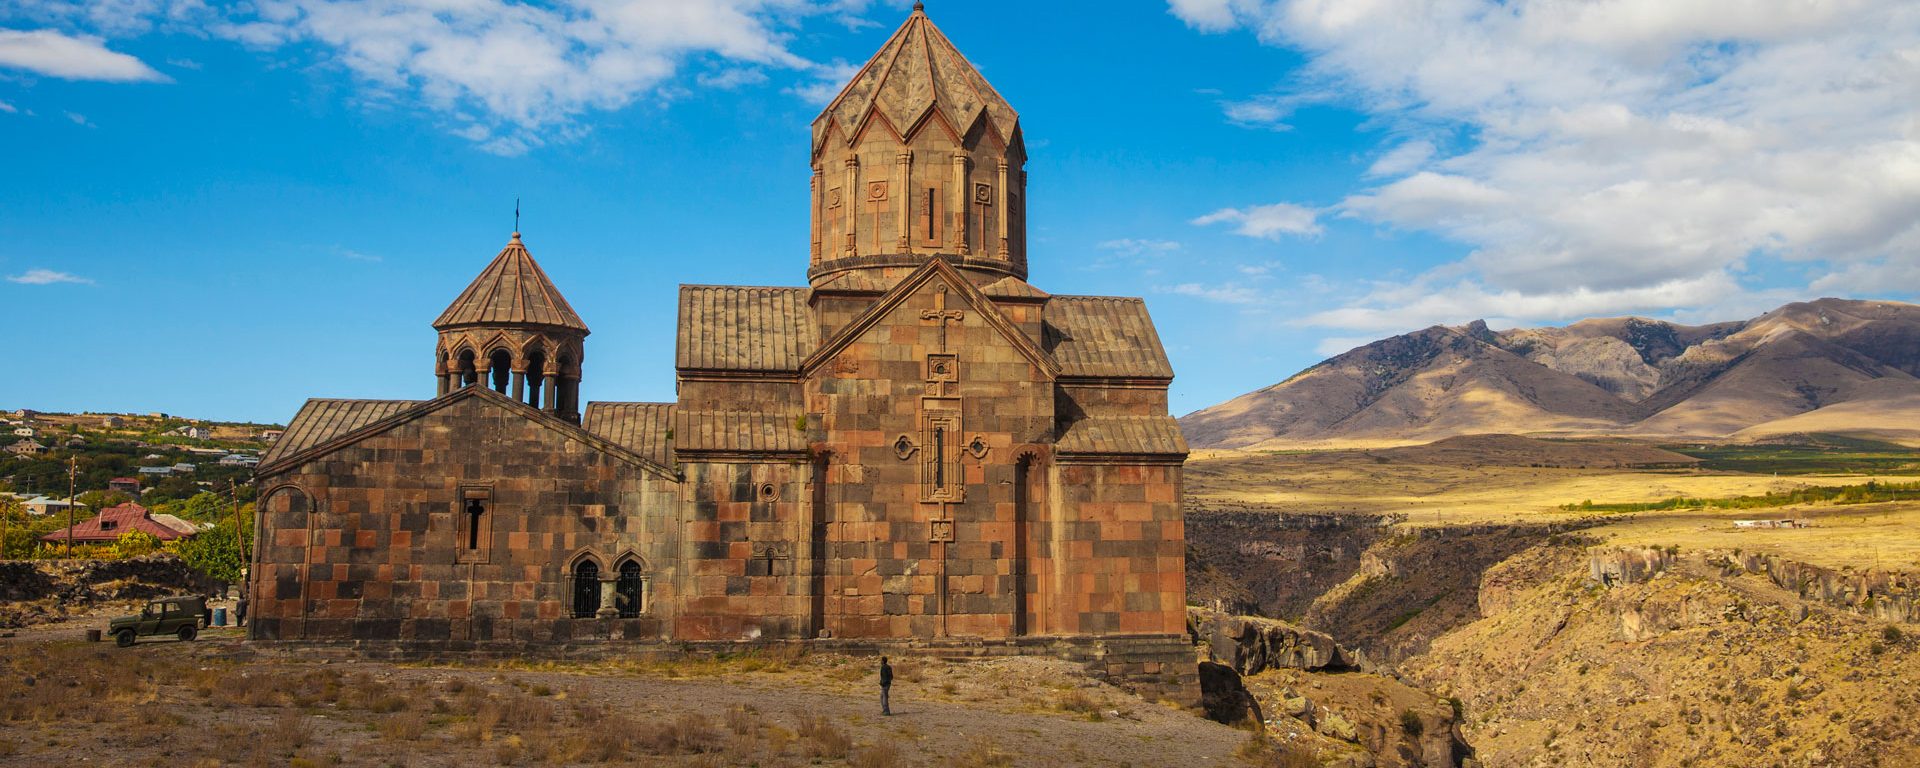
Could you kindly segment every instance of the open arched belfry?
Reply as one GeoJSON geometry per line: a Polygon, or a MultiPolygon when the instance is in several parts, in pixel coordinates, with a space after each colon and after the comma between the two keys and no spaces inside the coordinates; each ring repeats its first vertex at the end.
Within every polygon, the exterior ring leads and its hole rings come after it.
{"type": "Polygon", "coordinates": [[[948,644],[983,652],[1060,652],[1128,683],[1186,695],[1194,691],[1194,659],[1186,644],[1181,470],[1188,449],[1166,407],[1172,370],[1141,299],[1052,295],[1027,283],[1025,150],[1018,115],[919,9],[813,124],[808,287],[681,286],[675,403],[578,402],[588,330],[517,235],[440,317],[432,401],[310,400],[258,469],[262,506],[253,589],[253,639],[435,649],[761,641],[948,644]]]}

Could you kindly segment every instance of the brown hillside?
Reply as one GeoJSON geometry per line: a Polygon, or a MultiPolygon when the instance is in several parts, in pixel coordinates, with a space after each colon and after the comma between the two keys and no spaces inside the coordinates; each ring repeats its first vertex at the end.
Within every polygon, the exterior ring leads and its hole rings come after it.
{"type": "Polygon", "coordinates": [[[1321,363],[1285,381],[1181,418],[1193,447],[1271,449],[1309,445],[1423,442],[1470,434],[1638,435],[1721,439],[1761,425],[1821,410],[1822,432],[1869,432],[1887,426],[1875,402],[1897,403],[1920,389],[1920,305],[1824,299],[1788,305],[1748,321],[1689,326],[1639,318],[1588,319],[1565,327],[1494,332],[1480,321],[1461,328],[1436,327],[1366,345],[1321,363]],[[1826,410],[1857,401],[1863,406],[1826,410]]]}

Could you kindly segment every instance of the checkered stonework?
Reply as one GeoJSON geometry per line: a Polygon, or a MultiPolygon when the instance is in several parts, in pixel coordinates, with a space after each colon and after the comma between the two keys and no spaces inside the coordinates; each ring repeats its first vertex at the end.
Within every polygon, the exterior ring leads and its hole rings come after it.
{"type": "MultiPolygon", "coordinates": [[[[948,104],[937,120],[844,136],[838,127],[854,111],[883,122],[896,111],[894,86],[927,82],[937,100],[978,78],[955,51],[929,71],[896,68],[876,79],[863,75],[823,118],[816,157],[851,158],[861,196],[841,199],[815,235],[854,236],[852,248],[816,250],[809,288],[683,286],[679,292],[676,402],[575,404],[586,329],[517,238],[442,317],[436,398],[424,401],[313,400],[302,409],[259,467],[262,509],[253,584],[253,637],[262,640],[377,643],[440,649],[811,639],[854,642],[1006,640],[991,647],[1065,652],[1100,672],[1171,691],[1192,687],[1192,655],[1184,649],[1184,534],[1180,496],[1186,445],[1166,406],[1173,371],[1140,299],[1051,295],[1026,283],[1019,120],[1003,102],[948,104]]],[[[951,46],[919,13],[887,49],[951,46]]]]}

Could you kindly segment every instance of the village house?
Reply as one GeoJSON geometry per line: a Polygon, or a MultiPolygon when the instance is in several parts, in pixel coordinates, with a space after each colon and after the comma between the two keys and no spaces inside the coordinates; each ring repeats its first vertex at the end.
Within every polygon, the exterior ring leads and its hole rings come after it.
{"type": "Polygon", "coordinates": [[[138,496],[140,492],[140,484],[138,478],[120,477],[110,479],[108,486],[108,490],[138,496]]]}
{"type": "Polygon", "coordinates": [[[26,456],[31,455],[38,455],[47,452],[47,447],[33,440],[29,439],[16,442],[8,446],[7,450],[16,455],[26,456]]]}
{"type": "Polygon", "coordinates": [[[39,516],[66,512],[70,506],[77,512],[86,508],[86,504],[71,503],[67,500],[39,496],[25,501],[22,505],[30,515],[39,516]]]}
{"type": "Polygon", "coordinates": [[[1185,633],[1185,539],[1180,487],[1187,446],[1166,408],[1173,371],[1141,298],[1057,295],[1028,283],[1026,146],[1018,115],[919,8],[814,122],[805,287],[681,286],[678,298],[677,399],[670,403],[582,401],[588,328],[516,234],[434,323],[432,400],[309,400],[262,459],[251,633],[253,640],[452,649],[605,643],[727,643],[791,638],[921,647],[943,644],[1068,655],[1180,701],[1197,698],[1197,669],[1185,633]]]}
{"type": "Polygon", "coordinates": [[[101,511],[99,515],[70,527],[41,536],[40,541],[54,543],[71,541],[77,544],[92,544],[113,542],[126,533],[137,531],[151,535],[163,542],[190,537],[197,533],[197,528],[192,524],[172,515],[153,513],[137,503],[127,502],[101,511]]]}
{"type": "Polygon", "coordinates": [[[37,431],[31,427],[21,426],[12,430],[13,435],[19,437],[33,438],[37,436],[37,431]]]}

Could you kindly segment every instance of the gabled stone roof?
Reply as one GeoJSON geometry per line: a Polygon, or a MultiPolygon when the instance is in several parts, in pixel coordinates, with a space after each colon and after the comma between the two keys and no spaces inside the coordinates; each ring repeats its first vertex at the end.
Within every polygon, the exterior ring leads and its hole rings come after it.
{"type": "Polygon", "coordinates": [[[1013,143],[1019,115],[920,9],[916,11],[814,122],[814,147],[817,151],[826,139],[829,127],[837,123],[842,137],[851,141],[869,114],[877,111],[898,131],[907,133],[938,105],[943,117],[963,135],[980,119],[986,119],[1005,142],[1013,143]]]}
{"type": "Polygon", "coordinates": [[[803,361],[820,343],[818,332],[807,305],[807,288],[713,286],[681,286],[676,363],[681,370],[784,372],[798,371],[803,361]]]}
{"type": "Polygon", "coordinates": [[[674,405],[661,403],[590,403],[584,415],[583,428],[667,467],[675,466],[672,435],[674,427],[673,417],[674,405]]]}
{"type": "Polygon", "coordinates": [[[799,412],[758,411],[748,412],[716,411],[691,411],[676,409],[674,416],[674,441],[677,452],[715,452],[736,454],[797,453],[808,449],[808,435],[805,416],[799,412]]]}
{"type": "Polygon", "coordinates": [[[1175,375],[1143,300],[1136,298],[1065,296],[1056,295],[1048,303],[1046,312],[1045,347],[1061,365],[1061,375],[1068,377],[1170,379],[1175,375]]]}
{"type": "Polygon", "coordinates": [[[418,405],[422,401],[400,400],[360,400],[314,399],[308,401],[289,423],[285,433],[261,456],[261,465],[271,465],[284,456],[293,455],[418,405]]]}
{"type": "Polygon", "coordinates": [[[1056,451],[1063,455],[1185,455],[1190,451],[1177,422],[1172,416],[1158,415],[1154,416],[1111,416],[1087,418],[1070,424],[1057,440],[1056,451]]]}
{"type": "Polygon", "coordinates": [[[509,243],[499,254],[433,324],[436,329],[476,325],[535,325],[564,328],[587,332],[588,328],[531,256],[516,231],[509,243]]]}
{"type": "Polygon", "coordinates": [[[663,477],[678,481],[680,475],[670,466],[579,425],[514,400],[485,387],[465,387],[431,401],[381,401],[311,400],[289,424],[287,434],[256,470],[255,479],[274,476],[294,466],[471,399],[516,414],[569,439],[577,440],[663,477]],[[300,447],[294,449],[296,434],[300,447]]]}

